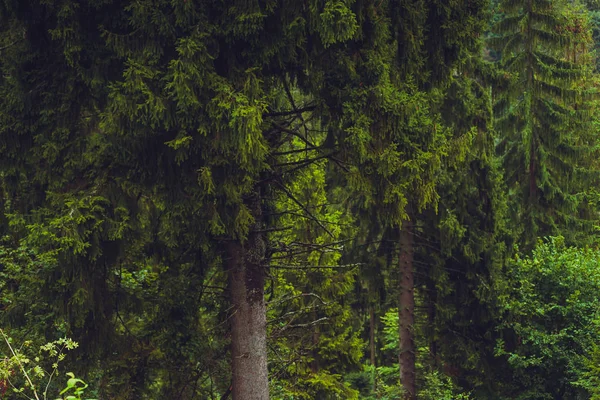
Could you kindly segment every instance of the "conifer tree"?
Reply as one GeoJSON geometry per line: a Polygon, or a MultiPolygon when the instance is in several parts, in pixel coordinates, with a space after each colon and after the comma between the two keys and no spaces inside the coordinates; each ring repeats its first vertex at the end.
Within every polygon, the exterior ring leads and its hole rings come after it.
{"type": "Polygon", "coordinates": [[[590,161],[593,157],[594,139],[586,137],[591,126],[584,124],[589,114],[581,100],[585,98],[585,78],[592,69],[591,60],[587,53],[590,37],[585,13],[574,12],[570,2],[555,2],[532,0],[500,2],[500,7],[504,15],[495,27],[496,36],[490,41],[501,51],[501,67],[506,74],[506,84],[495,91],[496,128],[500,136],[498,151],[501,157],[511,198],[518,212],[514,213],[515,225],[523,229],[523,242],[528,249],[539,236],[556,234],[560,231],[572,242],[580,232],[588,232],[590,225],[584,222],[591,215],[584,211],[587,205],[586,186],[590,186],[590,161]]]}
{"type": "Polygon", "coordinates": [[[445,165],[439,179],[438,190],[440,197],[437,210],[429,210],[420,217],[422,224],[418,241],[417,259],[423,266],[423,275],[418,281],[418,293],[426,314],[420,318],[423,333],[429,337],[424,341],[429,347],[430,358],[423,361],[427,367],[450,375],[476,398],[487,398],[499,390],[498,377],[507,366],[494,357],[494,351],[499,309],[494,285],[502,275],[502,268],[512,237],[506,226],[506,197],[501,174],[494,156],[494,136],[492,120],[491,99],[487,84],[493,72],[479,56],[475,55],[460,68],[452,79],[439,110],[446,125],[451,127],[453,140],[469,142],[455,145],[456,150],[445,165]]]}
{"type": "MultiPolygon", "coordinates": [[[[277,99],[287,80],[317,97],[330,61],[357,32],[356,16],[344,2],[331,1],[310,6],[238,1],[234,3],[146,0],[133,3],[91,1],[82,7],[70,2],[3,3],[3,51],[10,51],[3,64],[2,147],[11,156],[4,159],[3,174],[8,203],[20,210],[19,220],[10,224],[22,228],[17,238],[43,249],[48,257],[59,254],[50,272],[65,288],[61,294],[68,305],[78,294],[85,306],[103,307],[98,310],[77,309],[66,322],[67,330],[76,325],[83,337],[99,325],[114,335],[102,335],[113,343],[97,342],[107,352],[119,336],[127,336],[119,356],[137,361],[124,380],[122,393],[109,392],[119,385],[104,387],[106,395],[143,397],[160,388],[162,397],[195,396],[193,381],[205,372],[191,367],[185,379],[171,370],[146,368],[161,353],[168,336],[156,329],[158,322],[181,318],[194,327],[187,332],[204,333],[193,316],[200,307],[192,301],[159,294],[158,288],[174,290],[181,277],[192,272],[200,289],[215,265],[207,260],[220,255],[229,277],[228,290],[233,307],[225,321],[231,321],[232,392],[234,399],[268,398],[265,286],[268,225],[264,211],[286,181],[275,152],[294,137],[303,137],[288,127],[303,111],[277,108],[277,99]],[[135,308],[122,303],[123,297],[152,308],[153,312],[135,313],[135,308]],[[23,203],[17,201],[16,191],[31,184],[23,203]],[[115,325],[90,318],[93,314],[114,321],[115,325]],[[89,271],[77,267],[91,260],[96,261],[89,271]],[[162,387],[147,385],[158,374],[162,387]],[[81,280],[73,271],[91,273],[81,280]],[[46,197],[49,188],[60,195],[46,197]],[[87,290],[92,281],[100,290],[87,290]],[[64,236],[77,238],[73,242],[61,240],[64,236]],[[97,258],[111,252],[112,259],[97,258]],[[25,30],[23,39],[13,33],[25,30]]],[[[110,380],[121,371],[113,363],[102,367],[110,380]]],[[[55,281],[48,281],[47,298],[56,294],[55,281]]],[[[185,325],[176,324],[171,328],[184,337],[185,325]]],[[[181,342],[189,346],[199,342],[188,337],[181,342]]],[[[320,149],[318,158],[329,157],[320,149]]]]}
{"type": "MultiPolygon", "coordinates": [[[[370,50],[354,61],[353,74],[360,83],[359,88],[346,88],[346,100],[334,106],[342,111],[339,140],[343,152],[352,162],[347,178],[355,193],[356,203],[365,207],[376,207],[378,215],[377,224],[392,228],[400,255],[396,262],[399,280],[396,292],[398,296],[400,350],[399,357],[401,381],[407,399],[414,399],[416,395],[414,320],[414,235],[420,211],[437,203],[437,174],[445,154],[454,146],[449,140],[449,130],[443,126],[435,109],[435,93],[446,85],[454,70],[473,48],[483,27],[481,15],[485,8],[484,2],[450,6],[436,1],[409,1],[396,3],[382,3],[388,10],[392,25],[367,32],[362,40],[370,46],[370,50]],[[444,64],[432,61],[436,57],[444,58],[444,64]]],[[[363,18],[378,19],[378,14],[367,14],[363,18]]]]}
{"type": "MultiPolygon", "coordinates": [[[[123,10],[105,2],[90,2],[79,6],[70,2],[6,2],[2,7],[3,35],[1,129],[3,195],[6,201],[3,246],[16,250],[5,253],[11,290],[2,292],[7,306],[1,317],[17,329],[25,323],[34,327],[40,335],[70,335],[76,337],[86,355],[76,367],[102,383],[98,389],[109,397],[173,397],[173,393],[190,390],[196,365],[189,357],[212,351],[194,318],[208,296],[201,290],[207,272],[215,269],[205,233],[195,228],[206,224],[192,185],[177,166],[174,152],[157,152],[165,138],[139,135],[133,129],[121,137],[101,128],[101,112],[107,104],[109,82],[122,74],[122,63],[101,38],[101,30],[123,29],[126,25],[123,10]],[[173,202],[173,194],[187,186],[189,193],[173,202]],[[25,322],[23,308],[36,299],[25,322]],[[150,389],[148,382],[155,381],[171,383],[150,389]],[[147,367],[163,357],[160,368],[147,367]],[[197,289],[198,297],[186,294],[197,289]],[[184,366],[187,374],[176,372],[184,366]]],[[[204,322],[213,320],[214,314],[204,316],[204,322]]]]}
{"type": "MultiPolygon", "coordinates": [[[[358,267],[369,280],[370,301],[377,290],[398,305],[398,362],[405,399],[415,400],[422,384],[416,372],[456,365],[464,351],[470,354],[459,374],[483,395],[493,384],[494,299],[489,290],[503,255],[501,222],[503,202],[491,150],[488,97],[481,75],[479,40],[485,25],[486,1],[450,2],[439,0],[365,1],[329,0],[307,2],[162,0],[6,1],[0,7],[0,320],[18,329],[33,325],[38,336],[71,334],[87,349],[77,366],[88,365],[88,377],[98,382],[100,396],[111,398],[199,398],[269,399],[269,387],[279,395],[305,398],[358,397],[338,375],[355,367],[359,359],[356,311],[349,307],[358,267]],[[379,266],[368,271],[353,258],[359,245],[367,247],[378,242],[379,266]],[[429,345],[432,355],[424,368],[416,343],[429,345]],[[428,315],[418,313],[418,305],[427,305],[428,315]]],[[[593,178],[592,137],[581,134],[586,128],[584,96],[577,97],[588,69],[585,22],[563,2],[505,1],[506,16],[498,26],[508,85],[496,94],[500,145],[511,195],[535,235],[551,233],[560,226],[577,227],[593,215],[590,193],[584,193],[584,179],[593,178]]],[[[357,310],[367,310],[362,299],[354,299],[357,310]]]]}

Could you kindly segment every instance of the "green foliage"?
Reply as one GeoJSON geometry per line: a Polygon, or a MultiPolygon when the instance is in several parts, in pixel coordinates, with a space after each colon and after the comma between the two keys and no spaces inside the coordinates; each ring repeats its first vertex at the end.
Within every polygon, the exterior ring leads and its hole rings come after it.
{"type": "Polygon", "coordinates": [[[576,382],[584,377],[586,357],[590,357],[597,342],[598,332],[597,310],[600,305],[597,295],[600,285],[600,275],[598,271],[599,254],[596,250],[565,247],[563,238],[551,238],[537,246],[531,255],[523,258],[517,257],[511,262],[506,291],[503,295],[505,317],[500,327],[504,338],[498,342],[496,352],[498,356],[506,357],[513,370],[513,391],[510,396],[515,399],[548,398],[578,399],[586,393],[576,382]]]}
{"type": "MultiPolygon", "coordinates": [[[[66,385],[66,387],[60,392],[60,396],[65,395],[62,400],[82,400],[82,396],[84,395],[86,390],[88,386],[83,380],[76,378],[72,372],[69,372],[66,374],[69,378],[66,385]],[[70,391],[73,394],[69,394],[70,391]]],[[[86,400],[91,400],[90,398],[86,400]]]]}
{"type": "Polygon", "coordinates": [[[344,42],[354,37],[358,30],[358,26],[355,15],[348,6],[347,1],[331,0],[326,2],[323,12],[320,15],[318,29],[324,46],[326,47],[339,42],[344,42]]]}
{"type": "Polygon", "coordinates": [[[318,159],[314,146],[321,146],[326,137],[308,121],[301,129],[305,139],[293,138],[281,148],[281,164],[285,165],[289,175],[284,191],[278,194],[272,211],[280,228],[274,231],[269,238],[274,245],[271,267],[272,280],[268,302],[269,336],[272,340],[271,369],[277,378],[272,384],[274,398],[358,398],[356,392],[340,379],[341,374],[359,365],[364,343],[355,329],[356,317],[344,302],[350,303],[359,264],[339,265],[343,247],[356,232],[352,217],[339,206],[341,194],[328,190],[326,159],[318,159]]]}
{"type": "MultiPolygon", "coordinates": [[[[354,387],[361,390],[362,398],[371,399],[395,399],[402,395],[402,390],[398,383],[398,365],[396,361],[395,365],[374,367],[366,365],[361,373],[347,375],[346,380],[352,383],[354,387]]],[[[417,398],[424,400],[467,400],[472,398],[467,394],[462,393],[450,377],[443,375],[440,371],[430,370],[427,366],[427,360],[422,357],[418,363],[418,374],[420,378],[420,388],[417,398]]],[[[398,324],[399,318],[397,309],[391,309],[380,318],[383,326],[382,333],[383,344],[382,351],[396,358],[398,349],[398,324]]],[[[425,353],[421,350],[420,354],[425,353]]]]}
{"type": "Polygon", "coordinates": [[[461,393],[459,390],[449,377],[444,377],[438,372],[435,371],[424,374],[424,389],[419,393],[419,398],[425,400],[468,400],[473,398],[469,394],[461,393]]]}
{"type": "Polygon", "coordinates": [[[79,345],[70,339],[62,338],[38,347],[40,351],[36,354],[30,351],[32,343],[28,341],[23,342],[22,346],[16,347],[12,339],[5,334],[4,330],[0,330],[7,349],[5,353],[0,371],[0,379],[4,388],[10,387],[15,394],[31,400],[46,400],[50,399],[63,400],[81,400],[88,386],[83,380],[76,378],[72,372],[65,373],[69,378],[57,398],[48,393],[56,389],[56,378],[59,373],[59,364],[64,361],[67,351],[76,349],[79,345]]]}
{"type": "Polygon", "coordinates": [[[592,59],[589,54],[590,30],[587,15],[568,2],[535,1],[501,1],[500,6],[504,13],[503,17],[495,26],[495,35],[489,43],[503,54],[499,63],[504,74],[504,80],[495,91],[495,128],[500,134],[497,149],[501,157],[511,202],[518,211],[514,214],[516,226],[523,226],[524,232],[521,240],[530,250],[539,236],[562,234],[572,243],[581,243],[582,233],[589,234],[594,216],[589,211],[586,193],[592,182],[588,177],[597,175],[593,162],[596,150],[594,139],[590,140],[586,137],[591,128],[589,106],[583,100],[590,97],[589,83],[592,59]]]}
{"type": "Polygon", "coordinates": [[[590,395],[590,400],[596,400],[600,399],[600,350],[598,344],[594,343],[589,354],[584,361],[584,365],[583,372],[578,380],[574,384],[586,390],[590,395]]]}
{"type": "Polygon", "coordinates": [[[12,0],[0,2],[0,321],[17,341],[51,342],[38,363],[28,346],[15,351],[2,374],[25,393],[41,387],[11,373],[23,366],[27,376],[42,378],[43,366],[54,379],[48,389],[66,399],[81,399],[88,385],[71,374],[64,388],[58,387],[47,357],[62,361],[62,336],[74,337],[83,350],[68,357],[69,365],[98,391],[97,397],[116,399],[226,398],[231,384],[230,349],[230,243],[240,244],[245,262],[252,258],[265,281],[271,395],[280,399],[399,398],[405,395],[398,383],[398,230],[408,218],[414,225],[415,339],[418,397],[424,399],[598,397],[598,373],[596,252],[566,247],[557,238],[538,246],[532,256],[519,256],[504,265],[513,243],[528,251],[540,235],[561,233],[568,244],[595,243],[591,228],[597,218],[597,106],[592,39],[597,35],[598,1],[585,1],[590,12],[573,1],[402,0],[398,1],[311,0],[306,2],[162,0],[112,1],[12,0]],[[485,50],[480,42],[492,19],[496,25],[485,50]],[[375,349],[367,348],[373,327],[375,349]]]}

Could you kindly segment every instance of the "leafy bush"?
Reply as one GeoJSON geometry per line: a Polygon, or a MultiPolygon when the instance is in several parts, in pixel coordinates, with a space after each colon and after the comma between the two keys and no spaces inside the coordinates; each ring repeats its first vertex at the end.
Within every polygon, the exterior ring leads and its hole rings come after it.
{"type": "Polygon", "coordinates": [[[597,312],[600,308],[600,269],[600,251],[567,247],[561,237],[547,239],[546,243],[540,243],[529,257],[514,259],[510,266],[507,288],[502,300],[506,314],[501,328],[504,338],[497,343],[496,354],[507,359],[512,368],[514,388],[511,399],[553,398],[570,399],[588,398],[587,392],[591,391],[592,379],[586,373],[586,359],[592,352],[600,334],[597,312]]]}
{"type": "MultiPolygon", "coordinates": [[[[25,342],[17,348],[12,344],[13,340],[0,328],[1,334],[8,350],[7,354],[2,356],[3,361],[0,365],[0,392],[4,398],[6,390],[10,389],[24,398],[32,400],[48,400],[50,390],[59,372],[59,366],[66,356],[66,351],[76,349],[79,344],[68,338],[62,338],[41,346],[36,354],[27,354],[32,342],[25,342]],[[43,368],[49,364],[49,368],[43,368]]],[[[83,380],[76,378],[72,372],[66,372],[68,379],[58,397],[51,397],[55,400],[82,400],[88,386],[83,380]]]]}

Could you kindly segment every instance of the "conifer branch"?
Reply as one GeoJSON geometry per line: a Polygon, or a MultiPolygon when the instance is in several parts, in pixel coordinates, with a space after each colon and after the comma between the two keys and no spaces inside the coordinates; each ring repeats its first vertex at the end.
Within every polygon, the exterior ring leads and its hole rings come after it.
{"type": "MultiPolygon", "coordinates": [[[[275,216],[289,214],[294,214],[301,209],[294,209],[292,210],[287,210],[275,212],[264,213],[263,215],[266,216],[275,216]]],[[[337,202],[329,202],[325,203],[322,203],[310,206],[305,206],[310,209],[314,209],[333,205],[338,205],[341,203],[337,202]]]]}
{"type": "Polygon", "coordinates": [[[263,229],[257,230],[252,231],[256,233],[261,233],[276,232],[287,231],[293,229],[293,227],[292,226],[288,226],[286,227],[276,227],[263,229]]]}
{"type": "Polygon", "coordinates": [[[287,128],[276,122],[272,122],[273,126],[274,126],[282,132],[287,133],[296,137],[303,141],[306,144],[314,148],[319,147],[314,144],[308,139],[304,136],[301,135],[297,132],[291,129],[287,128]]]}
{"type": "Polygon", "coordinates": [[[322,305],[318,305],[314,303],[291,311],[286,312],[279,316],[272,319],[268,320],[267,325],[271,325],[288,317],[292,317],[286,322],[286,324],[278,330],[279,332],[283,331],[289,327],[294,320],[303,314],[305,315],[308,314],[314,310],[320,308],[324,305],[325,307],[328,303],[322,305]]]}
{"type": "MultiPolygon", "coordinates": [[[[298,110],[296,105],[287,80],[284,76],[283,81],[283,85],[287,96],[290,103],[294,109],[294,110],[298,110]]],[[[302,123],[302,125],[304,129],[305,136],[308,140],[308,135],[309,129],[306,122],[301,112],[298,115],[302,123]]]]}

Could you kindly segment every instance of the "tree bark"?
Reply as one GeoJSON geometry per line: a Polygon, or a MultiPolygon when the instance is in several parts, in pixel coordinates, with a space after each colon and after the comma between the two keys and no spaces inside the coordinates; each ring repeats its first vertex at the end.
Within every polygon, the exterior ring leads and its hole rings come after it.
{"type": "Polygon", "coordinates": [[[438,344],[436,338],[436,314],[437,294],[437,290],[434,279],[430,278],[427,282],[427,289],[428,295],[427,300],[428,302],[427,315],[429,330],[428,337],[429,335],[429,348],[430,358],[433,366],[437,366],[438,360],[438,344]]]}
{"type": "Polygon", "coordinates": [[[376,366],[375,341],[375,316],[374,305],[370,305],[369,309],[370,319],[370,335],[369,333],[370,341],[370,361],[372,366],[374,367],[376,366]]]}
{"type": "Polygon", "coordinates": [[[369,331],[370,351],[370,362],[373,369],[372,378],[373,380],[372,385],[372,389],[373,393],[377,393],[377,374],[375,370],[376,366],[376,355],[375,350],[376,352],[375,335],[375,307],[372,303],[369,307],[370,327],[369,331]]]}
{"type": "MultiPolygon", "coordinates": [[[[527,5],[527,12],[529,16],[527,19],[526,36],[525,36],[527,51],[527,78],[526,91],[533,92],[535,83],[534,56],[535,45],[532,36],[533,24],[531,16],[534,12],[532,0],[528,0],[527,5]]],[[[537,201],[536,152],[537,148],[536,143],[536,129],[532,128],[531,130],[529,162],[529,201],[531,205],[537,201]]],[[[530,99],[529,108],[530,113],[532,105],[530,99]]]]}
{"type": "Polygon", "coordinates": [[[264,297],[264,288],[265,276],[264,263],[266,246],[264,236],[261,232],[262,218],[260,192],[256,191],[246,203],[255,218],[255,222],[247,240],[243,242],[236,240],[230,242],[228,250],[230,262],[230,280],[231,298],[233,307],[231,341],[232,371],[232,394],[233,400],[269,400],[269,394],[267,360],[266,325],[266,307],[264,297]]]}
{"type": "Polygon", "coordinates": [[[404,400],[416,400],[415,344],[414,337],[414,308],[415,304],[414,295],[414,268],[413,261],[414,257],[413,224],[409,218],[403,222],[399,237],[399,245],[400,249],[399,258],[399,318],[399,353],[400,381],[405,391],[404,400]]]}
{"type": "MultiPolygon", "coordinates": [[[[314,325],[312,329],[313,329],[312,336],[312,353],[313,359],[310,364],[311,371],[313,374],[317,374],[320,368],[319,361],[320,357],[319,352],[319,348],[320,334],[318,325],[314,325]]],[[[316,311],[313,310],[311,314],[312,321],[316,321],[318,319],[316,311]]]]}

